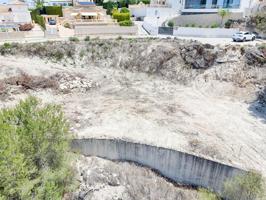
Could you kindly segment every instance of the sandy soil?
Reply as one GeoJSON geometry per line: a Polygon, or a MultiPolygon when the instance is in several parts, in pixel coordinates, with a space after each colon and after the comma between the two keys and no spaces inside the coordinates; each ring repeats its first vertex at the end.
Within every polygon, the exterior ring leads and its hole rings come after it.
{"type": "MultiPolygon", "coordinates": [[[[0,75],[1,79],[18,74],[22,71],[32,75],[47,77],[55,73],[78,75],[84,76],[82,81],[78,80],[66,81],[70,84],[78,85],[69,92],[47,89],[28,90],[24,91],[14,85],[8,95],[0,101],[0,107],[12,106],[19,100],[30,94],[37,96],[45,102],[53,102],[62,105],[71,124],[71,130],[76,137],[121,138],[138,142],[171,148],[195,154],[215,160],[247,169],[253,169],[258,170],[266,174],[266,125],[265,118],[258,115],[252,109],[250,101],[255,98],[255,88],[251,87],[239,88],[228,82],[211,80],[207,82],[203,81],[199,78],[193,81],[189,87],[159,77],[138,72],[131,72],[119,69],[91,67],[82,68],[47,62],[36,58],[30,58],[9,56],[0,58],[0,75]],[[95,84],[84,91],[81,86],[86,79],[95,84]]],[[[67,83],[62,83],[63,88],[67,83]]]]}

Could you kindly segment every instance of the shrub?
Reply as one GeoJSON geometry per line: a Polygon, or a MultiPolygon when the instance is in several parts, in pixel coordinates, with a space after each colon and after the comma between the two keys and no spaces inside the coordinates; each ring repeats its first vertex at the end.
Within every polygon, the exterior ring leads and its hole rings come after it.
{"type": "Polygon", "coordinates": [[[196,24],[192,23],[194,24],[191,24],[191,27],[196,27],[196,24]]]}
{"type": "Polygon", "coordinates": [[[168,21],[167,25],[170,27],[174,27],[174,22],[172,21],[168,21]]]}
{"type": "Polygon", "coordinates": [[[186,24],[185,27],[189,27],[189,24],[186,24]]]}
{"type": "Polygon", "coordinates": [[[45,22],[44,18],[42,16],[38,15],[36,15],[36,23],[37,23],[44,29],[46,29],[45,22]]]}
{"type": "Polygon", "coordinates": [[[22,24],[24,25],[20,25],[19,28],[20,31],[28,31],[32,30],[33,26],[32,24],[22,24]]]}
{"type": "Polygon", "coordinates": [[[106,9],[106,12],[109,16],[110,14],[111,16],[112,12],[113,9],[118,7],[118,4],[115,2],[109,1],[104,3],[103,4],[103,8],[106,9]]]}
{"type": "Polygon", "coordinates": [[[224,187],[224,196],[231,200],[247,199],[248,200],[259,199],[263,197],[265,197],[265,183],[263,179],[262,175],[255,172],[248,172],[248,173],[236,176],[236,177],[225,182],[224,187]]]}
{"type": "Polygon", "coordinates": [[[46,14],[49,15],[59,15],[59,17],[63,17],[62,6],[45,6],[44,9],[46,14]]]}
{"type": "Polygon", "coordinates": [[[70,30],[71,27],[69,23],[67,21],[64,25],[65,28],[69,28],[70,30]]]}
{"type": "Polygon", "coordinates": [[[213,193],[208,190],[202,188],[200,189],[199,190],[199,200],[220,200],[220,199],[217,195],[213,193]]]}
{"type": "Polygon", "coordinates": [[[130,13],[123,13],[115,12],[113,13],[113,17],[115,20],[116,18],[118,22],[129,20],[130,20],[130,13]]]}
{"type": "Polygon", "coordinates": [[[255,17],[256,28],[264,33],[266,33],[266,12],[260,12],[262,13],[257,13],[255,17]]]}
{"type": "Polygon", "coordinates": [[[216,23],[213,23],[211,26],[211,28],[218,28],[220,26],[216,23]]]}
{"type": "Polygon", "coordinates": [[[133,5],[138,3],[138,0],[128,0],[128,4],[133,5]]]}
{"type": "Polygon", "coordinates": [[[75,42],[79,42],[79,39],[76,37],[69,37],[69,41],[75,42]]]}
{"type": "Polygon", "coordinates": [[[11,44],[6,42],[6,43],[3,44],[3,47],[7,49],[11,48],[13,46],[11,44]]]}
{"type": "Polygon", "coordinates": [[[150,4],[150,0],[141,0],[142,3],[146,4],[150,4]]]}
{"type": "Polygon", "coordinates": [[[200,28],[202,28],[202,25],[197,26],[200,28]]]}
{"type": "Polygon", "coordinates": [[[86,36],[84,40],[85,41],[90,41],[90,36],[86,36]]]}
{"type": "Polygon", "coordinates": [[[0,195],[1,199],[32,199],[33,196],[36,199],[61,199],[64,192],[68,191],[71,181],[72,173],[68,165],[68,154],[66,154],[69,148],[68,125],[59,106],[51,105],[40,106],[39,102],[35,97],[30,97],[25,100],[20,102],[15,108],[5,109],[0,111],[0,163],[0,195]]]}
{"type": "Polygon", "coordinates": [[[231,29],[232,21],[233,20],[227,20],[224,25],[224,27],[229,29],[230,27],[231,29]]]}
{"type": "Polygon", "coordinates": [[[132,26],[133,24],[134,23],[130,20],[127,20],[119,22],[119,25],[122,26],[132,26]]]}
{"type": "Polygon", "coordinates": [[[120,13],[130,13],[129,9],[128,9],[125,7],[124,7],[120,9],[120,13]]]}
{"type": "Polygon", "coordinates": [[[127,1],[125,0],[118,0],[118,6],[119,8],[126,7],[127,7],[127,1]]]}

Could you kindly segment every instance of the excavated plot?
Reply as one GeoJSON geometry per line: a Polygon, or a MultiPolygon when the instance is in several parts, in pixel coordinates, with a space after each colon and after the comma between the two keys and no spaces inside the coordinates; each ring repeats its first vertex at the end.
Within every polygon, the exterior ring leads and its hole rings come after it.
{"type": "Polygon", "coordinates": [[[246,169],[255,169],[265,174],[266,158],[266,125],[263,119],[256,116],[250,109],[250,103],[245,103],[247,97],[254,96],[254,87],[239,88],[227,82],[209,80],[208,82],[200,81],[200,77],[193,81],[189,87],[167,80],[155,75],[148,75],[143,73],[111,68],[95,67],[89,67],[84,68],[69,66],[64,67],[62,64],[48,63],[37,58],[9,57],[0,57],[1,73],[2,78],[13,76],[22,71],[31,75],[48,76],[58,73],[82,74],[85,80],[97,83],[96,86],[83,91],[73,89],[69,92],[57,91],[46,89],[29,90],[25,91],[15,86],[12,87],[12,94],[1,101],[1,107],[14,105],[17,100],[24,98],[30,94],[35,95],[45,102],[54,102],[62,105],[71,124],[71,129],[76,138],[120,138],[132,141],[170,148],[202,156],[214,160],[246,169]]]}

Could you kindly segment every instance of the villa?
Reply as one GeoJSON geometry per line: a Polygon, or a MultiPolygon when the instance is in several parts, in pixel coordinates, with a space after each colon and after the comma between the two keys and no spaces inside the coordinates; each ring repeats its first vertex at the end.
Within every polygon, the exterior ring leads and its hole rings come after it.
{"type": "Polygon", "coordinates": [[[30,12],[28,9],[28,5],[26,3],[16,0],[12,1],[6,3],[8,4],[0,4],[0,22],[1,26],[16,26],[20,24],[24,24],[31,23],[31,19],[30,12]]]}

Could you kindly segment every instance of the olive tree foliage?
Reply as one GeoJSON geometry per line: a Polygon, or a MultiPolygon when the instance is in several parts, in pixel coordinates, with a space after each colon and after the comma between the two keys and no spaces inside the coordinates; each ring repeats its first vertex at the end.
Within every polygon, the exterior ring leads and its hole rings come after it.
{"type": "Polygon", "coordinates": [[[224,18],[228,16],[229,14],[230,16],[230,14],[229,10],[225,9],[220,9],[218,10],[218,14],[221,18],[220,26],[221,25],[222,27],[224,20],[224,18]]]}
{"type": "Polygon", "coordinates": [[[0,200],[5,199],[61,199],[64,192],[68,191],[70,184],[72,175],[72,171],[67,164],[68,160],[67,153],[69,144],[68,125],[64,118],[63,113],[60,107],[55,105],[49,105],[41,106],[38,100],[34,97],[30,97],[25,100],[20,102],[16,107],[8,109],[4,109],[0,111],[0,194],[0,200]]]}
{"type": "Polygon", "coordinates": [[[265,200],[265,182],[261,174],[254,172],[248,172],[248,173],[240,175],[237,176],[225,182],[224,188],[224,192],[223,192],[225,197],[230,200],[265,200]]]}

